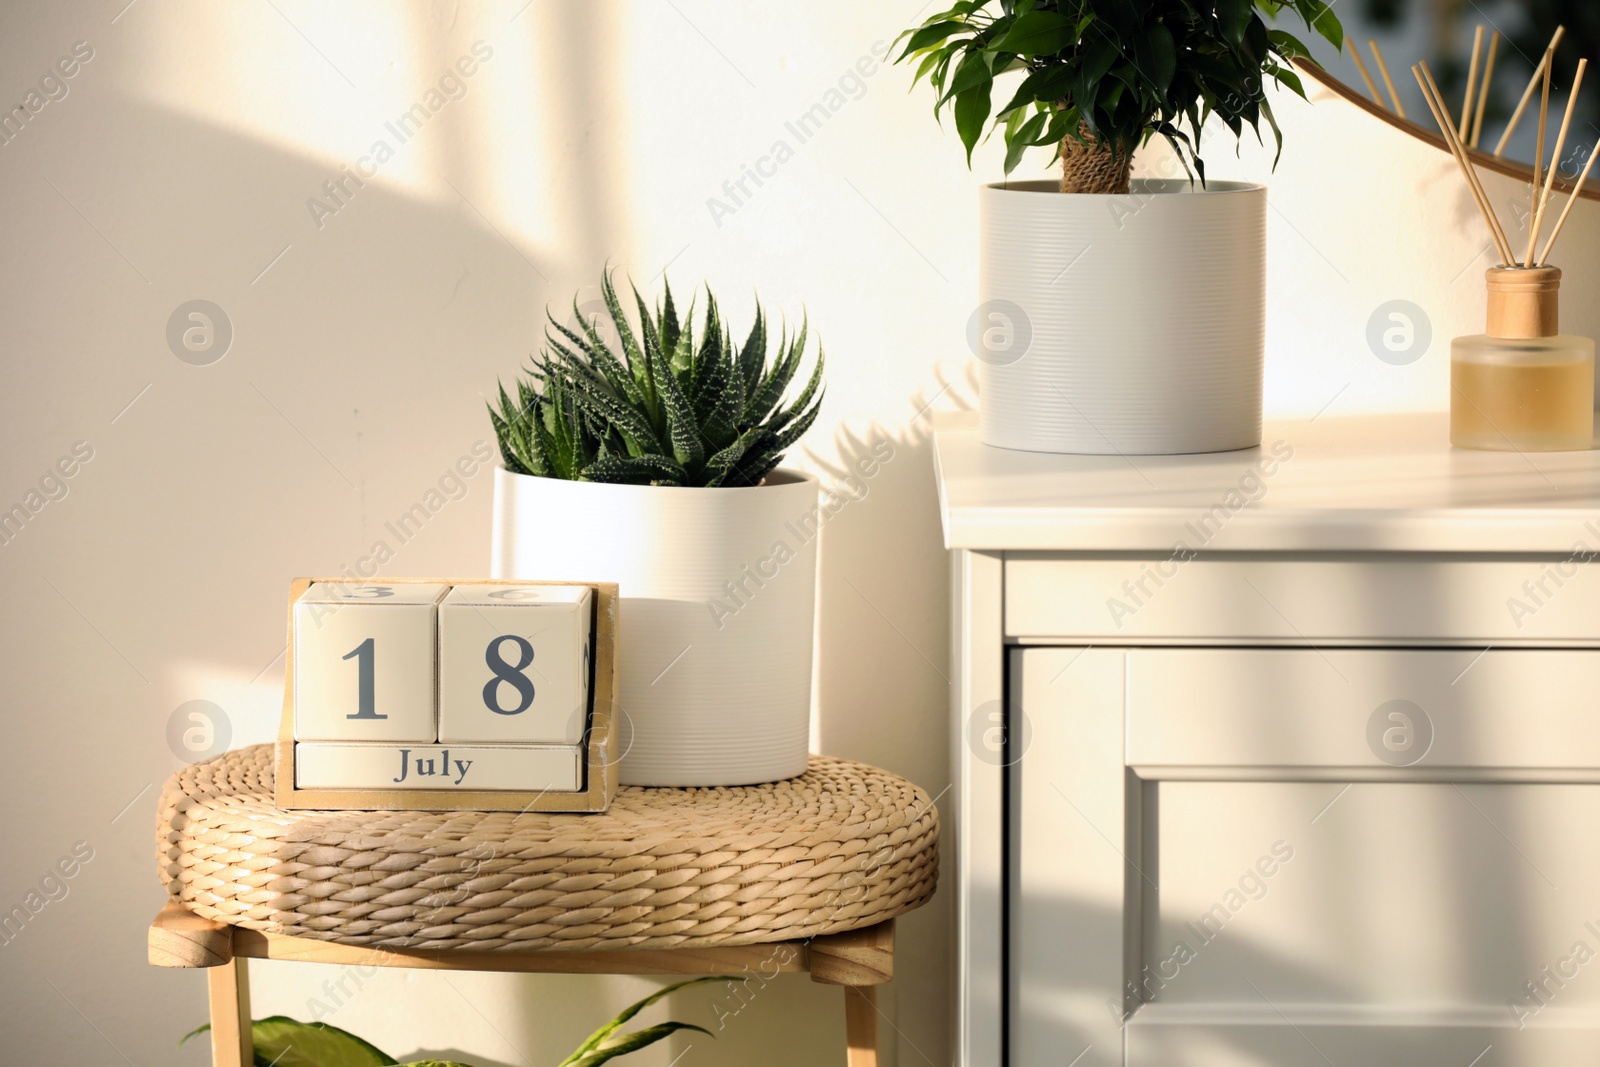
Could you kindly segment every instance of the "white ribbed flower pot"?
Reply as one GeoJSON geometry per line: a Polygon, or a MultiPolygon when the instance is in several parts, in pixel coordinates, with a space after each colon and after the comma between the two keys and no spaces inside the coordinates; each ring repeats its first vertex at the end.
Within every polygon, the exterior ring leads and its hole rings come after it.
{"type": "Polygon", "coordinates": [[[496,469],[491,572],[494,577],[617,582],[621,601],[619,623],[621,784],[657,786],[733,786],[775,781],[802,774],[807,768],[819,483],[811,476],[781,469],[756,488],[678,488],[574,482],[515,474],[496,469]]]}
{"type": "Polygon", "coordinates": [[[1173,454],[1240,449],[1260,443],[1263,370],[1266,190],[1260,186],[1212,180],[1206,190],[1182,180],[1135,181],[1130,195],[1061,194],[1053,181],[986,185],[980,192],[979,310],[970,340],[980,351],[981,440],[992,445],[1030,451],[1101,454],[1173,454]]]}

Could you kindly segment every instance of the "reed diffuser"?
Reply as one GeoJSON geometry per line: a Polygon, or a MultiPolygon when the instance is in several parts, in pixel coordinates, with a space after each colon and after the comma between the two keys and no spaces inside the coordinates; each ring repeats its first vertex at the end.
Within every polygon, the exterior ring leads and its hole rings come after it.
{"type": "Polygon", "coordinates": [[[1560,269],[1548,265],[1549,256],[1600,152],[1592,151],[1541,251],[1536,251],[1553,188],[1554,179],[1588,62],[1580,60],[1551,160],[1540,181],[1554,50],[1554,40],[1535,74],[1543,79],[1539,143],[1534,164],[1533,207],[1525,255],[1517,257],[1488,199],[1469,156],[1467,147],[1481,131],[1481,120],[1472,115],[1472,80],[1458,128],[1426,62],[1412,68],[1424,97],[1479,206],[1501,260],[1486,272],[1487,296],[1486,333],[1456,338],[1451,347],[1451,444],[1461,448],[1500,451],[1562,451],[1588,449],[1593,445],[1595,350],[1594,340],[1559,333],[1560,269]]]}

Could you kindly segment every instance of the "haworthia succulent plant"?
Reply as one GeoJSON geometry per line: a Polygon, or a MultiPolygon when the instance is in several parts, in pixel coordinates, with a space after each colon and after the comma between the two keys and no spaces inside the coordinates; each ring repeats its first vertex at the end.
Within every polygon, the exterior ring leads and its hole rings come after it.
{"type": "Polygon", "coordinates": [[[510,392],[502,385],[488,410],[506,468],[514,473],[569,480],[693,487],[758,486],[815,420],[821,403],[824,357],[820,347],[810,376],[792,399],[784,402],[799,371],[809,335],[804,321],[792,338],[781,328],[776,350],[768,357],[768,317],[758,305],[746,342],[737,346],[709,288],[698,345],[694,335],[692,305],[681,322],[668,284],[654,310],[634,288],[637,324],[628,319],[609,270],[602,273],[602,299],[616,336],[609,344],[595,321],[585,319],[574,300],[574,329],[550,316],[543,348],[510,392]]]}

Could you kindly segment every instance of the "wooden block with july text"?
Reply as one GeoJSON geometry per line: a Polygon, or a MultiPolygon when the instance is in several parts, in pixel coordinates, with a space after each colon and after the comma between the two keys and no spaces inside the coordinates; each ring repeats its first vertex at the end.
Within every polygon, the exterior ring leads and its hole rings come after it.
{"type": "Polygon", "coordinates": [[[583,789],[581,751],[576,745],[417,745],[304,742],[295,746],[295,779],[298,788],[467,791],[514,790],[529,792],[574,792],[583,789]]]}

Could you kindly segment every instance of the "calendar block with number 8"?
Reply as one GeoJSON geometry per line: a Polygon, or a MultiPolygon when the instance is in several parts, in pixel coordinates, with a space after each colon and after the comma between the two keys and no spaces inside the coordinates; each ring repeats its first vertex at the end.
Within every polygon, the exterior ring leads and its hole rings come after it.
{"type": "Polygon", "coordinates": [[[440,604],[440,667],[439,736],[441,743],[484,742],[517,742],[575,744],[583,738],[589,701],[591,590],[586,586],[456,585],[440,604]]]}
{"type": "Polygon", "coordinates": [[[443,584],[317,582],[294,603],[294,737],[300,741],[433,742],[437,737],[433,695],[436,682],[435,638],[438,604],[449,588],[443,584]]]}

